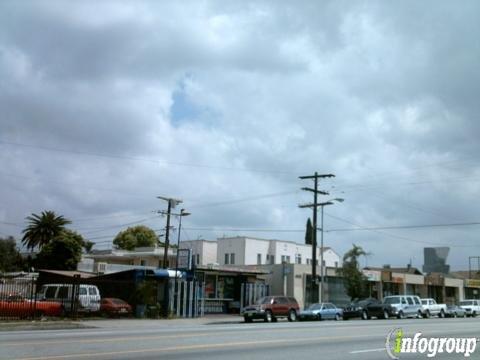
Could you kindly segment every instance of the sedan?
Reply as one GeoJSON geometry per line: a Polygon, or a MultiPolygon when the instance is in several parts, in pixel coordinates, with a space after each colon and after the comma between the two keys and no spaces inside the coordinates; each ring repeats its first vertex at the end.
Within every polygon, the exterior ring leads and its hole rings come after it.
{"type": "Polygon", "coordinates": [[[300,320],[319,320],[330,319],[339,320],[342,318],[343,312],[342,308],[337,308],[334,304],[330,303],[314,303],[304,310],[300,312],[299,317],[300,320]]]}
{"type": "Polygon", "coordinates": [[[114,298],[102,298],[100,306],[100,310],[102,314],[110,316],[121,315],[132,315],[132,307],[122,299],[114,298]]]}
{"type": "Polygon", "coordinates": [[[446,317],[466,317],[467,315],[467,314],[466,310],[461,307],[457,305],[448,305],[447,308],[447,310],[445,314],[446,317]]]}

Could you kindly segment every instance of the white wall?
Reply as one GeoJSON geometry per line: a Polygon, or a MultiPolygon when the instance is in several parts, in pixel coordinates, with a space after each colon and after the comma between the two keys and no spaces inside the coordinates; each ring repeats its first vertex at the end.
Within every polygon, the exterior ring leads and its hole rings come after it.
{"type": "Polygon", "coordinates": [[[199,256],[199,265],[205,265],[212,264],[217,262],[217,246],[218,246],[216,241],[198,240],[193,240],[189,241],[182,241],[180,245],[182,249],[192,249],[193,260],[195,264],[197,264],[196,259],[197,253],[199,256]]]}
{"type": "Polygon", "coordinates": [[[221,238],[217,239],[217,263],[221,265],[232,265],[230,262],[230,256],[232,253],[235,254],[235,262],[233,265],[245,265],[245,237],[234,237],[232,238],[221,238]],[[225,254],[229,254],[229,264],[225,264],[225,254]]]}

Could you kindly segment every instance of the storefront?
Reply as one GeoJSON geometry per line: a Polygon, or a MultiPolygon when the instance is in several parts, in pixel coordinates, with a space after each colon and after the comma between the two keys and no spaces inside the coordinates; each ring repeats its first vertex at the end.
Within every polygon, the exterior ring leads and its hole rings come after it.
{"type": "Polygon", "coordinates": [[[465,299],[480,299],[480,280],[478,279],[465,279],[465,299]]]}

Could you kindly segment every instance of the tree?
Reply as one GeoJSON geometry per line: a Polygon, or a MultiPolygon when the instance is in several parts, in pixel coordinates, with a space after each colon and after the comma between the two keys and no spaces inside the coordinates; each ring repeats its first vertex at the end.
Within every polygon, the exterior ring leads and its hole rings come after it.
{"type": "Polygon", "coordinates": [[[369,254],[360,247],[354,244],[352,248],[344,254],[343,261],[343,267],[338,270],[343,277],[344,284],[347,294],[352,300],[360,298],[367,296],[367,280],[359,268],[359,257],[364,256],[369,254]]]}
{"type": "Polygon", "coordinates": [[[84,245],[83,237],[79,234],[73,231],[66,229],[41,248],[41,250],[37,255],[35,262],[37,268],[45,269],[68,270],[76,270],[77,264],[81,260],[82,248],[84,245]]]}
{"type": "Polygon", "coordinates": [[[10,236],[6,238],[0,238],[0,272],[11,272],[23,270],[23,260],[16,246],[16,242],[14,238],[10,236]]]}
{"type": "Polygon", "coordinates": [[[24,235],[22,239],[22,243],[27,246],[28,250],[37,247],[40,249],[61,233],[65,229],[65,225],[69,224],[72,222],[62,216],[57,216],[54,211],[43,211],[41,215],[33,214],[25,219],[30,223],[23,231],[24,235]]]}
{"type": "Polygon", "coordinates": [[[118,234],[113,241],[114,246],[119,249],[132,250],[137,247],[153,247],[159,241],[158,237],[152,229],[142,225],[138,225],[140,226],[130,227],[123,231],[118,234]]]}
{"type": "Polygon", "coordinates": [[[305,244],[311,245],[313,240],[313,228],[312,223],[310,218],[308,218],[306,225],[305,240],[305,244]]]}

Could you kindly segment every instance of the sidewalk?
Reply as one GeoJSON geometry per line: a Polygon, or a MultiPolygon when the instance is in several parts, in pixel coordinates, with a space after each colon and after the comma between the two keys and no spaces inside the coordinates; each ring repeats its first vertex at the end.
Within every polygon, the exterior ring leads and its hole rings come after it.
{"type": "Polygon", "coordinates": [[[92,319],[87,318],[78,320],[58,320],[14,321],[6,321],[0,322],[0,331],[50,330],[71,329],[94,328],[108,328],[110,329],[132,327],[138,328],[155,326],[162,327],[174,326],[176,327],[202,325],[210,325],[237,324],[243,322],[243,318],[238,315],[207,315],[203,317],[195,318],[154,319],[138,319],[134,318],[118,319],[100,319],[96,318],[92,319]]]}

